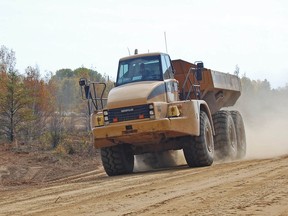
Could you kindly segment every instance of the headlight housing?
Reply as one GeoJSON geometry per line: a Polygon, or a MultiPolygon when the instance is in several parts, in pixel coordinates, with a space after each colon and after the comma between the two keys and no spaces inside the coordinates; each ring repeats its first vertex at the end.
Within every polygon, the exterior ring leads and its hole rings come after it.
{"type": "Polygon", "coordinates": [[[148,109],[149,107],[149,113],[150,119],[155,119],[155,113],[154,108],[154,104],[149,104],[148,109]]]}
{"type": "Polygon", "coordinates": [[[168,117],[179,117],[181,114],[180,108],[181,108],[180,106],[176,105],[169,105],[168,110],[168,117]]]}
{"type": "Polygon", "coordinates": [[[105,125],[108,125],[109,123],[109,118],[108,114],[109,116],[108,110],[103,110],[104,122],[105,125]]]}
{"type": "Polygon", "coordinates": [[[91,128],[104,126],[104,117],[102,112],[96,112],[98,113],[93,113],[91,117],[91,128]]]}

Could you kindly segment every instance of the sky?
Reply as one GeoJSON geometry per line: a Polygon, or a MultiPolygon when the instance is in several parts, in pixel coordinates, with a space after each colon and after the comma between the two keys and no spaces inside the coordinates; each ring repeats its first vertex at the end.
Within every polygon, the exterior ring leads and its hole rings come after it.
{"type": "Polygon", "coordinates": [[[143,1],[131,0],[0,0],[0,44],[15,51],[17,61],[16,68],[23,74],[27,66],[38,66],[43,76],[50,71],[54,73],[59,69],[68,68],[73,70],[82,66],[95,70],[104,75],[109,76],[112,80],[116,78],[117,68],[119,59],[134,53],[134,49],[138,49],[139,53],[152,52],[167,52],[172,59],[182,59],[190,62],[203,61],[205,67],[219,71],[233,73],[237,64],[240,69],[240,76],[245,75],[251,79],[258,80],[268,79],[272,88],[284,87],[288,82],[288,0],[158,0],[147,0],[143,1]],[[167,51],[165,42],[166,33],[167,51]]]}

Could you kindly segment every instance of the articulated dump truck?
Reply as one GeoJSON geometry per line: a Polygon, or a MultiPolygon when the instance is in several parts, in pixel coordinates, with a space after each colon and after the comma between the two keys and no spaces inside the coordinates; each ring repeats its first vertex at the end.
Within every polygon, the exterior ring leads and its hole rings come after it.
{"type": "Polygon", "coordinates": [[[223,110],[224,107],[233,106],[241,94],[241,85],[240,80],[237,76],[204,68],[202,62],[191,63],[181,60],[171,60],[168,54],[162,53],[148,53],[128,56],[120,59],[115,87],[110,91],[107,98],[103,97],[106,84],[93,82],[83,78],[79,81],[82,92],[82,97],[88,100],[88,105],[91,116],[91,127],[95,147],[100,149],[102,162],[107,175],[111,176],[132,173],[134,168],[134,156],[149,154],[155,156],[176,150],[183,150],[186,161],[189,167],[195,167],[210,166],[215,159],[242,159],[246,153],[246,142],[244,125],[240,112],[230,109],[223,110]]]}

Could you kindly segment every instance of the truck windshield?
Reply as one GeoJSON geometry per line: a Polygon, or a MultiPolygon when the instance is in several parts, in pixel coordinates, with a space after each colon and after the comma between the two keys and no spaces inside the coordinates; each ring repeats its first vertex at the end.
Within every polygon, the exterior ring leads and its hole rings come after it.
{"type": "Polygon", "coordinates": [[[142,57],[125,60],[119,62],[118,72],[116,86],[122,85],[128,83],[142,81],[148,81],[163,80],[163,79],[160,62],[160,56],[145,56],[147,57],[142,57]]]}

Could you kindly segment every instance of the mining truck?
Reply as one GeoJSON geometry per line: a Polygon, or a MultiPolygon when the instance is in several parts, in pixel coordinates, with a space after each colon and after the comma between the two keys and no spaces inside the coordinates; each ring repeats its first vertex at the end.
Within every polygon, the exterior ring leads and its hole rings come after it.
{"type": "Polygon", "coordinates": [[[182,150],[186,161],[189,167],[197,167],[210,166],[215,159],[223,160],[228,159],[242,159],[246,153],[246,142],[244,124],[240,112],[227,107],[233,106],[241,94],[241,83],[238,76],[227,73],[218,72],[205,68],[203,62],[199,61],[192,63],[180,59],[172,60],[168,54],[157,52],[151,53],[130,55],[119,60],[117,78],[113,88],[109,92],[107,98],[103,97],[107,84],[81,78],[79,82],[83,98],[88,100],[88,109],[91,114],[91,129],[93,136],[94,147],[100,148],[102,163],[107,175],[112,176],[132,173],[134,168],[134,157],[138,155],[151,154],[155,156],[171,151],[182,150]]]}

